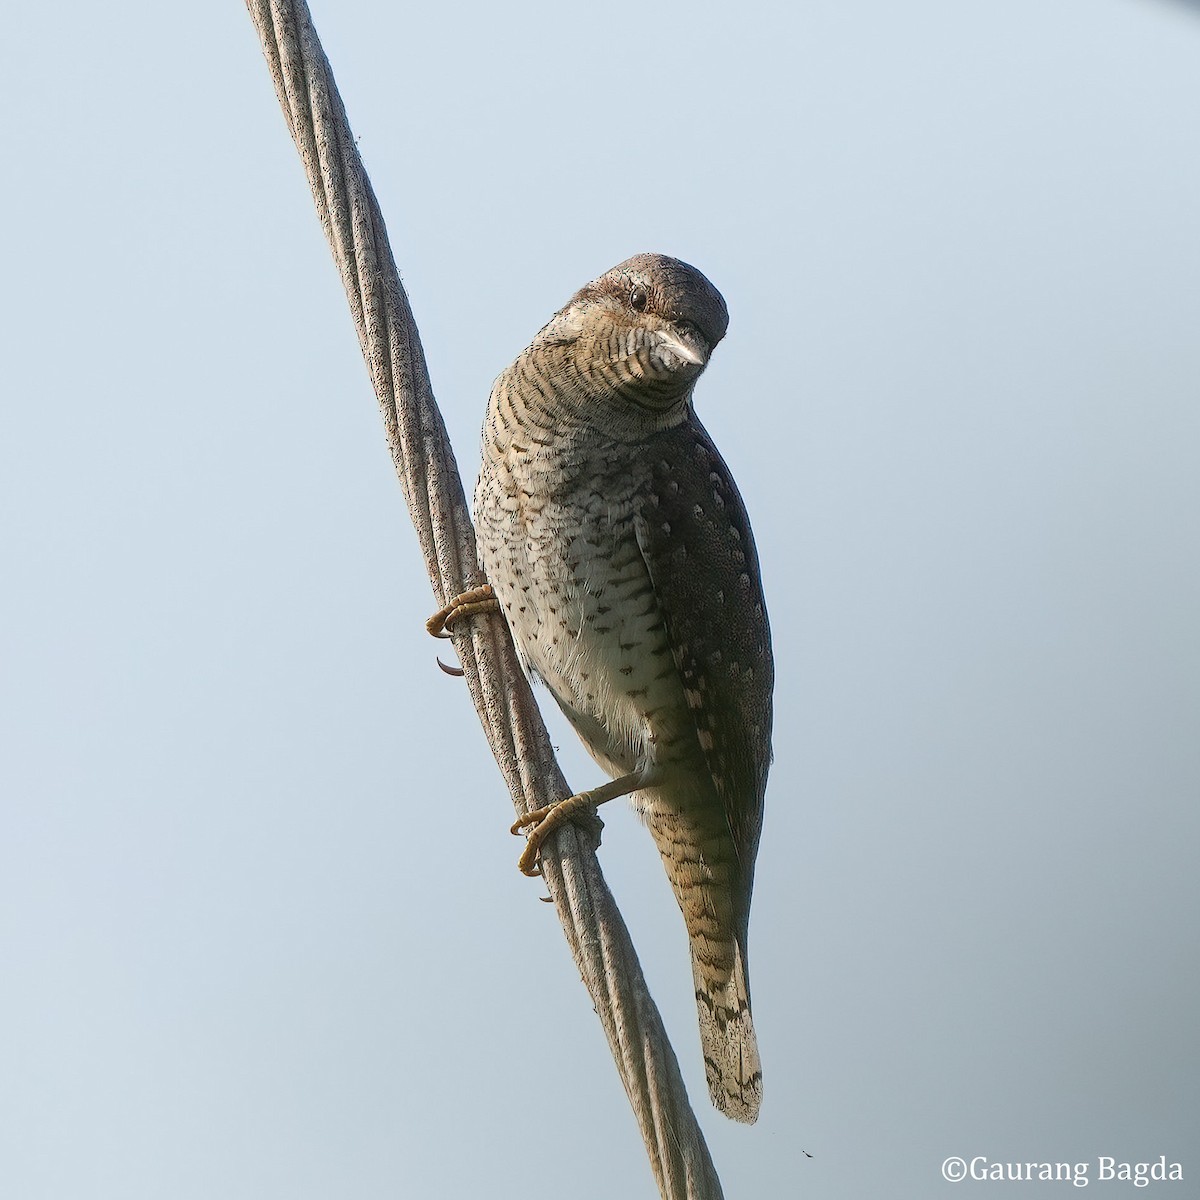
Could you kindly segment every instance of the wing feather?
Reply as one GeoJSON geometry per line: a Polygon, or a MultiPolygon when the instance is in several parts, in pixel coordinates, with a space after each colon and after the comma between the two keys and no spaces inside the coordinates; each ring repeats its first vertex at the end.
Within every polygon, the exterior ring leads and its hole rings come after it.
{"type": "Polygon", "coordinates": [[[756,549],[744,503],[719,452],[694,414],[684,424],[651,437],[645,449],[652,467],[636,520],[637,538],[663,612],[670,645],[695,720],[697,737],[725,811],[742,874],[739,913],[743,923],[748,915],[749,896],[762,821],[764,792],[771,755],[773,664],[770,635],[756,549]]]}

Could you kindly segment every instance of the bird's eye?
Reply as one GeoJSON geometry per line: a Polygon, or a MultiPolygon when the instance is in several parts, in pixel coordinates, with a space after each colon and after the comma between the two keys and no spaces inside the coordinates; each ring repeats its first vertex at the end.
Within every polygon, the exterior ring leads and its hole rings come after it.
{"type": "Polygon", "coordinates": [[[649,296],[647,289],[640,286],[635,286],[631,291],[629,297],[629,305],[634,311],[641,312],[645,310],[648,304],[649,296]]]}

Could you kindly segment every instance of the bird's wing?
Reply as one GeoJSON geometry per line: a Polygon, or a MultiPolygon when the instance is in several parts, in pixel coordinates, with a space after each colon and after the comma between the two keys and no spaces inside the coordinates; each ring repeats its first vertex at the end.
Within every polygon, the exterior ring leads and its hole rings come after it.
{"type": "Polygon", "coordinates": [[[636,533],[664,618],[673,656],[695,719],[698,740],[725,811],[747,889],[751,881],[762,819],[763,799],[771,753],[773,663],[769,629],[756,551],[745,507],[724,460],[693,413],[682,425],[652,436],[644,449],[650,465],[650,479],[637,515],[636,533]]]}

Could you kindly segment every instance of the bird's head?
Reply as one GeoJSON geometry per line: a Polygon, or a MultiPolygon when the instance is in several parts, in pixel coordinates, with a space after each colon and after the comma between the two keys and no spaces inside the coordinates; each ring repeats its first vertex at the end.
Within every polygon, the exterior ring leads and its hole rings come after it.
{"type": "Polygon", "coordinates": [[[582,400],[608,408],[618,418],[622,407],[656,422],[678,410],[679,417],[696,381],[728,327],[728,313],[722,296],[701,272],[680,260],[648,252],[630,258],[581,288],[541,331],[528,351],[541,359],[559,387],[578,391],[582,400]]]}

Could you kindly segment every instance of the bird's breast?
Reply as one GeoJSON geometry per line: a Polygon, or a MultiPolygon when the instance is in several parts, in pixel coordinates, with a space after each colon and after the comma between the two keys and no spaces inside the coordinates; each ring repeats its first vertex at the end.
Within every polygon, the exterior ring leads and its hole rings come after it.
{"type": "Polygon", "coordinates": [[[476,495],[476,517],[484,566],[525,662],[542,678],[593,754],[610,772],[623,772],[679,754],[695,736],[658,601],[633,525],[640,482],[635,464],[601,452],[589,457],[532,448],[518,439],[506,446],[485,446],[484,462],[476,495]]]}

